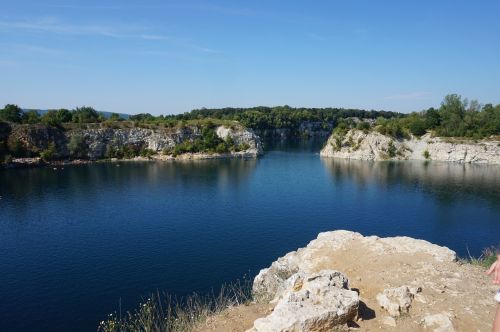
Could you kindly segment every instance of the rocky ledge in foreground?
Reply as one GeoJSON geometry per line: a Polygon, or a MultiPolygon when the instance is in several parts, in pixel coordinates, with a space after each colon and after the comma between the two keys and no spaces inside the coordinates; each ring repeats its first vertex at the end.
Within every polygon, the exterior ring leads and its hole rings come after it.
{"type": "Polygon", "coordinates": [[[476,141],[464,139],[433,137],[428,133],[419,138],[413,137],[406,139],[395,139],[389,136],[381,134],[375,131],[366,131],[351,129],[345,135],[341,136],[334,134],[329,138],[325,146],[321,151],[320,155],[323,157],[332,157],[348,159],[369,160],[430,160],[469,163],[500,164],[500,140],[489,139],[476,141]]]}
{"type": "Polygon", "coordinates": [[[320,331],[353,330],[369,331],[373,330],[406,331],[490,331],[496,305],[493,299],[496,288],[484,274],[484,268],[466,263],[457,262],[455,252],[447,248],[432,244],[426,241],[403,237],[380,238],[375,236],[365,237],[358,233],[347,231],[323,232],[305,247],[281,257],[268,268],[261,270],[254,280],[253,287],[256,302],[248,306],[235,307],[220,315],[209,319],[200,331],[246,331],[250,332],[271,331],[320,331]]]}

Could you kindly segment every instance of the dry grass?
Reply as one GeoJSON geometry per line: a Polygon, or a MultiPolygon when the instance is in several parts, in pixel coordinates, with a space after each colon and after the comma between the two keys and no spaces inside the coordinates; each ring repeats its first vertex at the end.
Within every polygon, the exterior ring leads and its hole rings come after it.
{"type": "Polygon", "coordinates": [[[462,259],[462,261],[475,265],[481,266],[485,268],[489,268],[496,260],[497,258],[497,254],[500,252],[498,248],[494,247],[489,247],[484,249],[479,257],[473,257],[469,254],[469,258],[462,259]]]}
{"type": "Polygon", "coordinates": [[[98,331],[103,332],[127,332],[137,331],[152,332],[191,331],[197,326],[202,323],[210,316],[219,314],[230,307],[248,303],[252,300],[251,287],[251,282],[245,279],[222,287],[218,295],[212,294],[203,296],[198,294],[194,294],[185,298],[178,299],[167,295],[153,294],[142,303],[140,303],[138,308],[133,311],[129,311],[123,316],[119,313],[110,314],[107,320],[101,322],[98,327],[98,331]]]}

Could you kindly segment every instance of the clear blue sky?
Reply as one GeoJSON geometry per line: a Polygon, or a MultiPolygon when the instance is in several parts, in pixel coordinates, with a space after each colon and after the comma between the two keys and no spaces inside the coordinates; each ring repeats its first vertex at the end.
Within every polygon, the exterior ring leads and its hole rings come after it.
{"type": "Polygon", "coordinates": [[[350,107],[408,112],[438,105],[445,94],[456,93],[483,102],[500,103],[500,2],[443,0],[421,1],[274,1],[270,0],[252,1],[204,1],[58,0],[0,0],[0,104],[14,103],[26,108],[53,108],[89,105],[99,110],[129,113],[148,112],[155,114],[178,113],[201,107],[280,105],[315,107],[350,107]]]}

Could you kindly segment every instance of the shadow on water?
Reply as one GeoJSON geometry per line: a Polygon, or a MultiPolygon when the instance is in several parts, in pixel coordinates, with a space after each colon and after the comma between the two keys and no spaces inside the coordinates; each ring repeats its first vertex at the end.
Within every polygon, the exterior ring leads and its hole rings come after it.
{"type": "Polygon", "coordinates": [[[257,165],[258,160],[252,159],[234,159],[232,160],[203,160],[168,162],[123,162],[111,163],[107,162],[84,165],[70,165],[56,170],[52,168],[14,169],[0,170],[0,206],[7,203],[17,211],[22,211],[23,206],[30,204],[34,201],[41,200],[62,192],[67,200],[74,199],[76,204],[79,197],[93,195],[104,190],[125,194],[129,188],[151,190],[169,186],[176,188],[181,187],[213,187],[220,190],[229,187],[237,187],[248,180],[257,165]]]}
{"type": "Polygon", "coordinates": [[[268,139],[263,142],[265,152],[266,151],[295,152],[305,153],[308,152],[318,153],[324,147],[327,137],[312,137],[307,139],[299,138],[285,140],[277,139],[268,139]]]}
{"type": "Polygon", "coordinates": [[[500,166],[494,165],[480,165],[437,162],[408,161],[398,162],[371,162],[365,161],[323,158],[322,162],[334,182],[340,183],[347,181],[351,181],[362,187],[374,183],[378,185],[391,187],[402,186],[410,190],[420,191],[432,195],[442,204],[463,200],[479,199],[489,203],[492,208],[500,209],[500,166]]]}

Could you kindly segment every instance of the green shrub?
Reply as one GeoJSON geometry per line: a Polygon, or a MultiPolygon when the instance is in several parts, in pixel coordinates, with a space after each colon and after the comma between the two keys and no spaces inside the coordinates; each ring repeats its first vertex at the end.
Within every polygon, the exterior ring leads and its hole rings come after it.
{"type": "Polygon", "coordinates": [[[67,145],[67,147],[69,151],[71,157],[78,158],[84,158],[87,156],[88,150],[88,146],[85,141],[83,137],[80,135],[75,135],[70,137],[70,139],[67,145]]]}
{"type": "Polygon", "coordinates": [[[423,155],[425,159],[429,159],[430,158],[430,154],[428,150],[425,150],[423,153],[423,155]]]}
{"type": "Polygon", "coordinates": [[[12,163],[13,159],[13,157],[9,154],[8,154],[4,156],[3,161],[5,164],[9,164],[12,163]]]}
{"type": "Polygon", "coordinates": [[[395,146],[391,140],[388,145],[387,152],[389,156],[390,157],[392,158],[396,156],[397,152],[397,150],[395,146]]]}
{"type": "Polygon", "coordinates": [[[10,122],[21,123],[24,115],[22,109],[16,105],[11,104],[7,104],[3,109],[0,109],[0,120],[6,121],[10,122]]]}
{"type": "Polygon", "coordinates": [[[370,129],[370,124],[368,122],[364,121],[360,122],[358,122],[356,126],[356,129],[365,131],[369,129],[370,129]]]}
{"type": "Polygon", "coordinates": [[[149,158],[157,153],[153,150],[148,148],[144,148],[140,150],[140,156],[147,158],[149,158]]]}
{"type": "Polygon", "coordinates": [[[16,138],[10,138],[7,144],[8,151],[15,157],[25,157],[27,154],[26,148],[22,142],[16,138]]]}
{"type": "Polygon", "coordinates": [[[223,142],[218,144],[215,150],[216,152],[221,154],[226,153],[228,153],[230,150],[228,146],[225,142],[223,142]]]}
{"type": "Polygon", "coordinates": [[[244,142],[237,146],[237,151],[245,151],[249,149],[250,147],[250,145],[246,142],[244,142]]]}
{"type": "Polygon", "coordinates": [[[56,153],[57,153],[55,145],[52,141],[50,144],[49,142],[47,149],[43,150],[40,154],[41,159],[46,162],[53,160],[56,158],[56,153]]]}
{"type": "Polygon", "coordinates": [[[480,256],[476,258],[469,255],[469,259],[465,259],[465,261],[475,265],[477,265],[481,266],[485,268],[489,268],[497,259],[497,254],[498,256],[499,252],[498,248],[494,247],[490,247],[483,249],[483,250],[480,256]]]}

